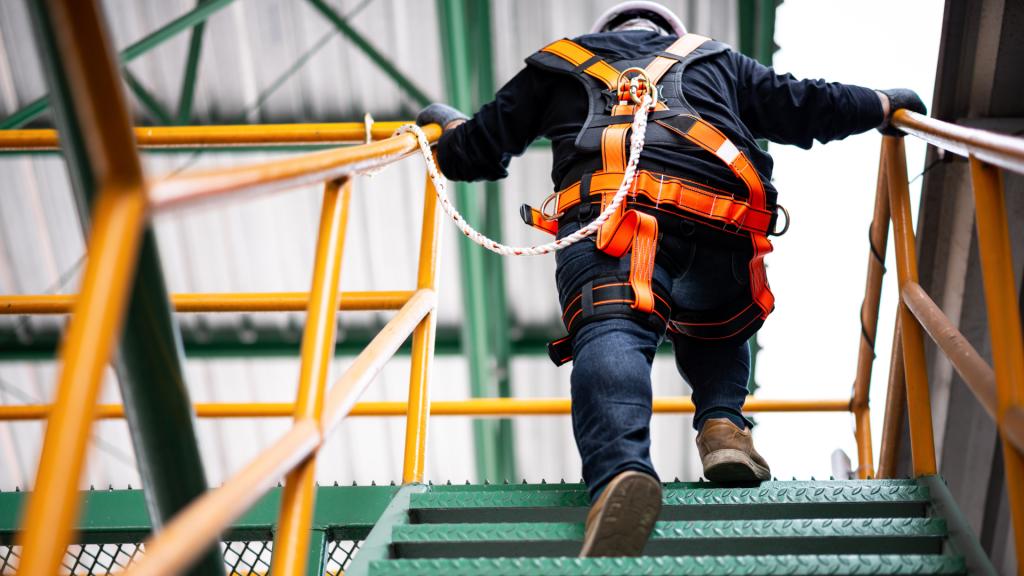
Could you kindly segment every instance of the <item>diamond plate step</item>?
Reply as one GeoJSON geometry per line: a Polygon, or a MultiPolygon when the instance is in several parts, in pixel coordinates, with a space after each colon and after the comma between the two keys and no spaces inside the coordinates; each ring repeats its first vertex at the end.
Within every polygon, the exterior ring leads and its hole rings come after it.
{"type": "Polygon", "coordinates": [[[370,576],[402,576],[410,574],[425,576],[466,576],[489,575],[516,576],[602,576],[606,575],[695,576],[773,576],[782,574],[794,576],[924,575],[958,575],[966,572],[964,558],[958,556],[885,555],[786,555],[782,556],[709,556],[577,559],[573,557],[541,558],[376,560],[370,563],[370,576]]]}
{"type": "MultiPolygon", "coordinates": [[[[752,554],[940,554],[947,527],[945,520],[934,518],[868,519],[827,519],[657,522],[643,555],[671,556],[694,555],[731,555],[739,551],[752,554]]],[[[505,523],[501,524],[431,524],[394,526],[392,533],[393,548],[400,558],[555,557],[576,555],[581,548],[584,536],[584,523],[505,523]]]]}
{"type": "MultiPolygon", "coordinates": [[[[829,518],[922,518],[931,495],[927,487],[898,483],[852,484],[847,482],[819,483],[789,483],[771,482],[758,487],[744,488],[695,488],[696,482],[676,489],[671,482],[663,493],[663,507],[660,519],[666,521],[691,520],[742,520],[829,518]]],[[[410,521],[415,524],[445,524],[488,522],[584,522],[590,502],[586,490],[557,491],[490,490],[474,492],[430,492],[413,495],[410,505],[410,521]]]]}

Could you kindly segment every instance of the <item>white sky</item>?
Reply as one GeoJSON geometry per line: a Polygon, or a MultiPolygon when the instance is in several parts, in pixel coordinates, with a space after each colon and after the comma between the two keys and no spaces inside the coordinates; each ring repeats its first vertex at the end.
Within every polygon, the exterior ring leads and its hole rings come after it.
{"type": "MultiPolygon", "coordinates": [[[[779,200],[791,213],[794,223],[786,236],[774,240],[775,252],[767,258],[770,279],[777,307],[758,336],[764,349],[756,367],[760,398],[849,398],[853,384],[860,338],[859,311],[864,295],[869,254],[868,231],[872,216],[881,136],[875,131],[804,151],[794,147],[771,145],[770,152],[775,160],[774,182],[780,193],[779,200]]],[[[817,78],[881,89],[912,88],[931,107],[943,9],[941,0],[896,1],[866,0],[854,3],[816,0],[787,0],[778,8],[775,38],[781,48],[774,58],[776,70],[804,78],[817,78]]],[[[858,467],[852,416],[845,413],[825,414],[758,414],[755,444],[778,478],[826,478],[831,474],[830,453],[841,447],[858,467]]],[[[871,392],[873,449],[877,463],[897,295],[894,254],[890,232],[874,367],[871,392]]],[[[907,137],[908,170],[912,179],[924,168],[924,143],[907,137]]],[[[910,185],[915,224],[921,179],[910,185]]]]}

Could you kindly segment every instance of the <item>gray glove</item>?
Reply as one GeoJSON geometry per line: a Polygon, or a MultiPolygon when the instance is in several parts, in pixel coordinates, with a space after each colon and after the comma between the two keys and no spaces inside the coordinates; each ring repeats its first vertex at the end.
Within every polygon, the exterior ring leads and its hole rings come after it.
{"type": "Polygon", "coordinates": [[[432,103],[420,111],[417,115],[415,120],[417,125],[422,127],[431,124],[439,124],[443,130],[450,122],[457,120],[468,120],[468,117],[454,108],[444,104],[438,103],[432,103]]]}
{"type": "Polygon", "coordinates": [[[900,137],[906,136],[904,132],[890,125],[890,123],[893,113],[897,110],[904,108],[920,114],[927,114],[927,110],[925,105],[921,99],[914,91],[907,89],[891,89],[879,91],[888,97],[890,105],[890,112],[881,125],[877,128],[879,132],[885,136],[900,137]]]}

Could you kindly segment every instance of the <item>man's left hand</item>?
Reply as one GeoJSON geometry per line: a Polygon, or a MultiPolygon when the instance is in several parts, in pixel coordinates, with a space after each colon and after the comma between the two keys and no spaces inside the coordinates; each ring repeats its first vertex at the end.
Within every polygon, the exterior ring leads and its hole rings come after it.
{"type": "Polygon", "coordinates": [[[893,126],[890,122],[893,114],[896,110],[905,109],[922,114],[927,114],[927,109],[924,103],[921,99],[914,91],[907,89],[892,89],[878,91],[885,96],[889,103],[888,110],[885,110],[885,118],[882,124],[877,127],[878,131],[885,136],[900,137],[906,136],[904,132],[893,126]]]}
{"type": "Polygon", "coordinates": [[[444,129],[448,129],[469,119],[468,117],[453,107],[439,103],[433,103],[420,111],[416,118],[416,124],[421,127],[430,124],[438,124],[444,129]]]}

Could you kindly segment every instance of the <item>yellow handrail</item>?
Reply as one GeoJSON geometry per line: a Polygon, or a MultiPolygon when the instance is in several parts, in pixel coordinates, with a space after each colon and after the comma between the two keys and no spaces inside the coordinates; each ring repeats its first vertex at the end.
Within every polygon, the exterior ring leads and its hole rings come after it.
{"type": "MultiPolygon", "coordinates": [[[[568,398],[475,398],[467,400],[447,401],[432,401],[429,406],[429,415],[434,416],[508,417],[534,415],[570,415],[572,401],[568,398]]],[[[202,418],[290,417],[294,415],[295,403],[200,403],[194,405],[196,416],[202,418]]],[[[847,399],[808,400],[804,399],[766,399],[749,396],[744,406],[744,413],[791,412],[849,412],[851,400],[847,399]]],[[[400,401],[357,402],[349,413],[348,417],[391,417],[415,414],[417,410],[409,411],[409,403],[400,401]]],[[[53,405],[2,405],[0,409],[0,421],[38,420],[48,418],[53,405]]],[[[690,396],[653,397],[653,412],[657,414],[695,413],[695,408],[690,396]]],[[[124,419],[123,405],[96,405],[96,419],[124,419]]]]}
{"type": "MultiPolygon", "coordinates": [[[[309,293],[294,292],[290,293],[186,293],[170,295],[171,302],[178,313],[229,313],[306,311],[309,303],[309,293]]],[[[77,299],[77,295],[0,295],[0,315],[47,315],[71,313],[77,299]]],[[[340,292],[338,311],[383,311],[400,309],[412,295],[413,291],[366,291],[360,292],[340,292]]]]}
{"type": "MultiPolygon", "coordinates": [[[[179,148],[183,147],[317,145],[330,144],[365,143],[366,127],[364,123],[353,123],[287,124],[274,125],[179,126],[175,127],[134,127],[135,142],[141,148],[179,148]]],[[[56,130],[46,129],[27,130],[0,130],[0,151],[31,151],[60,149],[59,136],[56,130]]],[[[369,133],[373,141],[389,139],[396,129],[407,122],[379,122],[373,124],[369,133]]]]}
{"type": "MultiPolygon", "coordinates": [[[[936,468],[922,324],[997,424],[1002,440],[1006,477],[1017,550],[1024,550],[1024,345],[1010,245],[1001,169],[1024,174],[1024,139],[954,125],[905,110],[894,112],[893,125],[942,149],[969,158],[974,191],[978,241],[995,369],[987,364],[917,283],[915,240],[910,213],[905,151],[902,138],[884,137],[880,170],[886,174],[898,263],[900,310],[896,331],[902,342],[894,347],[880,461],[885,474],[894,474],[902,415],[900,385],[905,378],[914,474],[935,474],[936,468]]],[[[1018,573],[1024,576],[1024,554],[1018,560],[1018,573]]]]}

